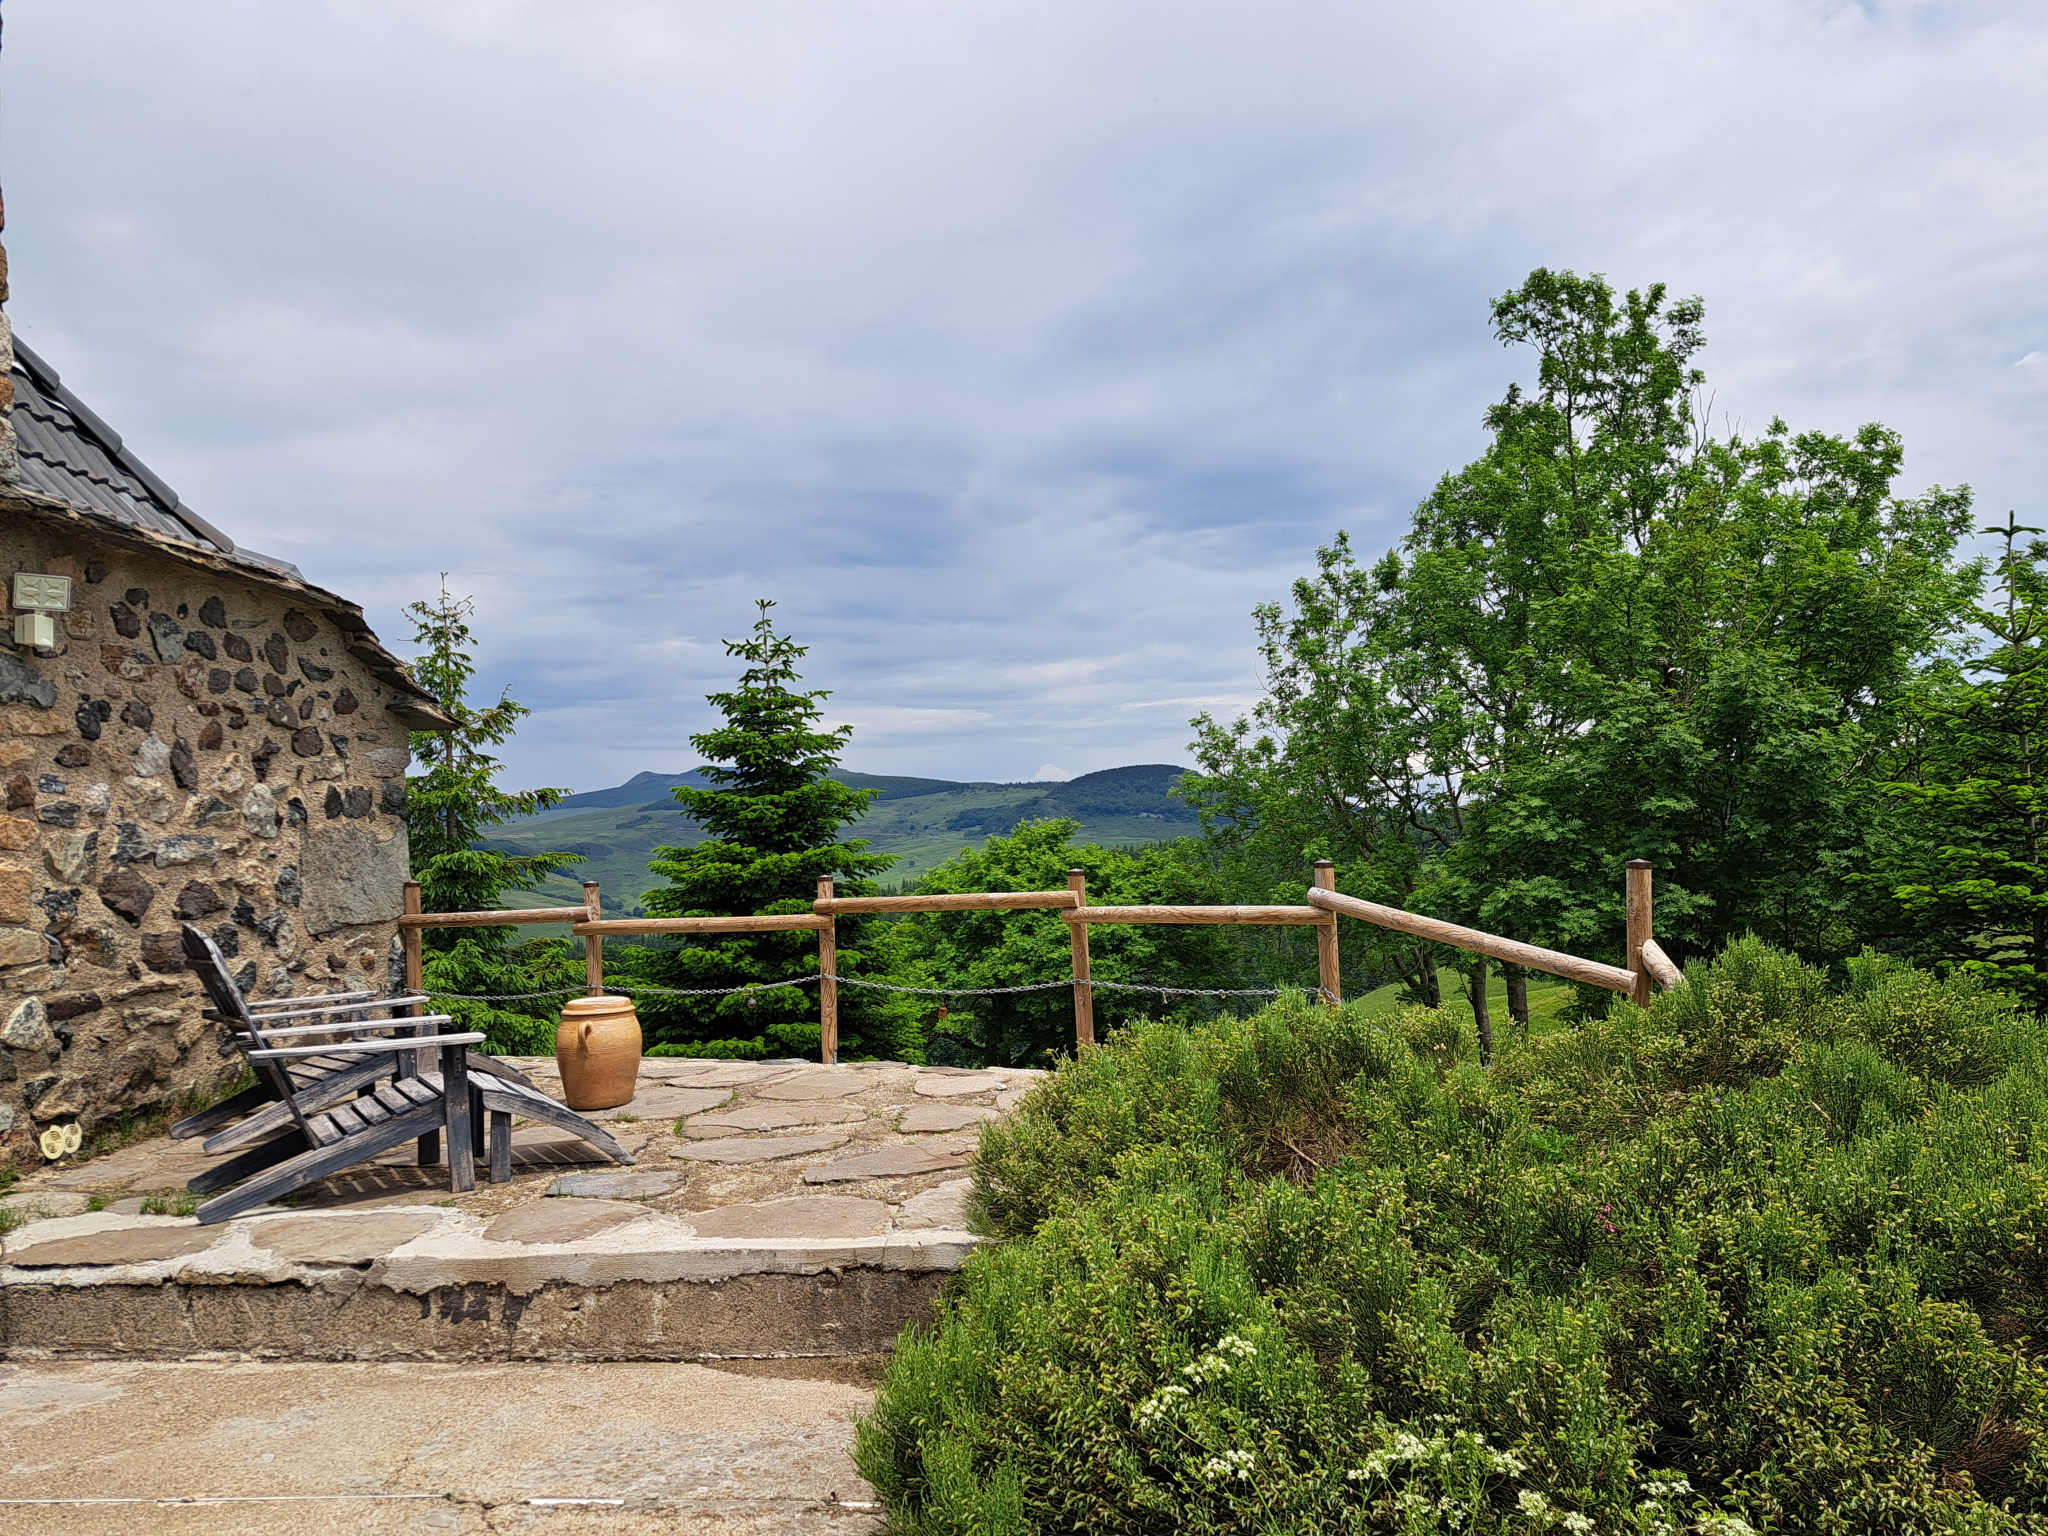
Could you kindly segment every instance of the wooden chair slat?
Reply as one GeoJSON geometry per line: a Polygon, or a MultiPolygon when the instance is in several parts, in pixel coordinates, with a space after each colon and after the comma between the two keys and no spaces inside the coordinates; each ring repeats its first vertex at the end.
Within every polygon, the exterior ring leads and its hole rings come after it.
{"type": "Polygon", "coordinates": [[[375,1099],[389,1112],[395,1114],[409,1113],[420,1102],[407,1095],[393,1084],[379,1082],[373,1090],[375,1099]]]}
{"type": "MultiPolygon", "coordinates": [[[[451,1016],[441,1015],[395,1019],[376,1019],[356,1022],[332,1021],[320,1024],[262,1028],[265,1040],[325,1034],[341,1035],[358,1034],[372,1030],[419,1025],[452,1023],[451,1016]]],[[[336,1044],[336,1050],[345,1049],[348,1042],[341,1042],[336,1044]]]]}
{"type": "Polygon", "coordinates": [[[299,1153],[267,1169],[264,1174],[202,1206],[197,1213],[201,1225],[222,1221],[368,1159],[428,1132],[440,1124],[440,1106],[421,1106],[409,1115],[395,1117],[354,1137],[299,1153]]]}
{"type": "MultiPolygon", "coordinates": [[[[428,1001],[426,993],[385,999],[364,999],[297,1008],[266,1010],[252,1010],[268,1032],[268,1021],[321,1015],[376,1011],[428,1001]]],[[[374,1022],[395,1023],[400,1019],[388,1019],[374,1022]]],[[[215,1010],[204,1010],[211,1017],[215,1010]]],[[[300,1000],[286,999],[287,1003],[300,1000]]]]}
{"type": "Polygon", "coordinates": [[[259,1000],[245,999],[246,1005],[257,1013],[299,1005],[354,1002],[367,1001],[377,997],[376,993],[364,990],[350,992],[259,1000]]]}
{"type": "MultiPolygon", "coordinates": [[[[382,1056],[360,1061],[296,1091],[295,1097],[301,1110],[309,1114],[351,1097],[370,1083],[393,1072],[394,1057],[382,1056]]],[[[269,1105],[238,1124],[208,1138],[202,1149],[209,1153],[218,1153],[262,1139],[293,1122],[291,1106],[281,1102],[269,1105]]],[[[294,1061],[294,1068],[303,1064],[294,1061]]]]}
{"type": "Polygon", "coordinates": [[[245,1054],[253,1061],[269,1061],[321,1054],[328,1051],[354,1053],[390,1053],[415,1050],[424,1047],[440,1047],[481,1042],[487,1037],[478,1031],[455,1034],[429,1036],[417,1039],[351,1041],[341,1045],[328,1045],[253,1049],[245,1047],[245,1054]]]}
{"type": "Polygon", "coordinates": [[[393,1085],[399,1091],[421,1104],[438,1102],[441,1091],[439,1076],[416,1075],[411,1077],[396,1079],[393,1085]]]}

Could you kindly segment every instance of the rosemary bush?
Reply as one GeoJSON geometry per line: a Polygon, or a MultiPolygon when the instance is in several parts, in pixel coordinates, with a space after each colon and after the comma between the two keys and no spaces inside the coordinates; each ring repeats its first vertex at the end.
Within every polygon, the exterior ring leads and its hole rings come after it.
{"type": "Polygon", "coordinates": [[[1751,940],[1692,970],[1690,988],[1509,1049],[1487,1073],[1471,1036],[1427,1009],[1374,1020],[1293,1003],[1203,1029],[1142,1025],[1062,1069],[983,1143],[976,1174],[980,1220],[1007,1241],[973,1258],[927,1329],[907,1336],[859,1437],[857,1458],[902,1533],[1435,1532],[2048,1532],[2048,1376],[2032,1345],[2048,1315],[2042,1158],[2048,1136],[2048,1030],[2004,997],[1864,957],[1841,984],[1751,940]]]}

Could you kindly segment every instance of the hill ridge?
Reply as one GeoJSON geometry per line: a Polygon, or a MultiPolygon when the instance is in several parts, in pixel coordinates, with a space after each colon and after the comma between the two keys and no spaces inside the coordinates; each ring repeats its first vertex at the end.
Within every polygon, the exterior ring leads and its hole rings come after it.
{"type": "MultiPolygon", "coordinates": [[[[1066,781],[960,781],[838,770],[831,777],[855,787],[882,790],[866,817],[846,830],[900,861],[884,878],[893,883],[915,881],[936,864],[1028,820],[1063,816],[1078,822],[1077,840],[1110,844],[1144,842],[1191,834],[1199,822],[1194,809],[1170,793],[1187,769],[1174,764],[1137,764],[1087,773],[1066,781]]],[[[574,852],[587,858],[534,905],[572,898],[577,880],[597,879],[604,889],[607,908],[631,907],[654,881],[645,868],[655,846],[689,846],[703,839],[701,830],[682,814],[668,791],[679,785],[712,788],[701,766],[675,775],[644,770],[617,786],[575,794],[553,809],[507,823],[485,845],[513,853],[574,852]]]]}

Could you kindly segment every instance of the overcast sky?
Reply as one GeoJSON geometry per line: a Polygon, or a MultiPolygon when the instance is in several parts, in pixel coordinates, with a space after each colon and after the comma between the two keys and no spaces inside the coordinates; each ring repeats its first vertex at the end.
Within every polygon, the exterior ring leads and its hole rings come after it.
{"type": "Polygon", "coordinates": [[[602,788],[640,770],[680,771],[758,596],[775,598],[864,771],[1001,779],[1186,758],[1190,714],[1244,708],[1258,691],[1250,608],[1284,593],[1339,527],[1376,553],[1437,476],[1479,452],[1481,411],[1531,365],[1490,339],[1487,303],[1540,264],[1704,296],[1716,403],[1735,423],[1844,431],[1880,419],[1906,434],[1908,489],[1970,481],[1983,511],[2043,521],[2048,383],[2048,8],[2030,3],[1328,3],[1324,0],[548,0],[6,0],[0,143],[16,327],[200,514],[365,606],[382,637],[407,652],[403,604],[448,582],[478,599],[481,676],[537,710],[508,754],[516,782],[602,788]]]}

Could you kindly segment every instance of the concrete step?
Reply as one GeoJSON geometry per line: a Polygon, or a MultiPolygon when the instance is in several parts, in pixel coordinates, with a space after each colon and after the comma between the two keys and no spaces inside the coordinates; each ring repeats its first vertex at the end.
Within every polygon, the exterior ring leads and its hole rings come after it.
{"type": "MultiPolygon", "coordinates": [[[[313,1186],[302,1201],[200,1229],[192,1218],[142,1214],[153,1192],[174,1191],[209,1161],[192,1142],[149,1142],[81,1167],[55,1166],[25,1180],[7,1202],[41,1217],[12,1234],[0,1255],[0,1345],[12,1357],[77,1355],[168,1357],[204,1352],[286,1359],[584,1360],[858,1356],[886,1350],[904,1326],[927,1315],[937,1289],[981,1241],[966,1229],[967,1166],[981,1125],[1008,1112],[1039,1075],[949,1072],[894,1064],[839,1066],[650,1060],[635,1100],[606,1116],[639,1161],[631,1168],[580,1165],[589,1148],[549,1129],[519,1128],[512,1181],[453,1196],[446,1169],[412,1166],[408,1150],[313,1186]]],[[[552,1091],[552,1061],[519,1063],[552,1091]]]]}

